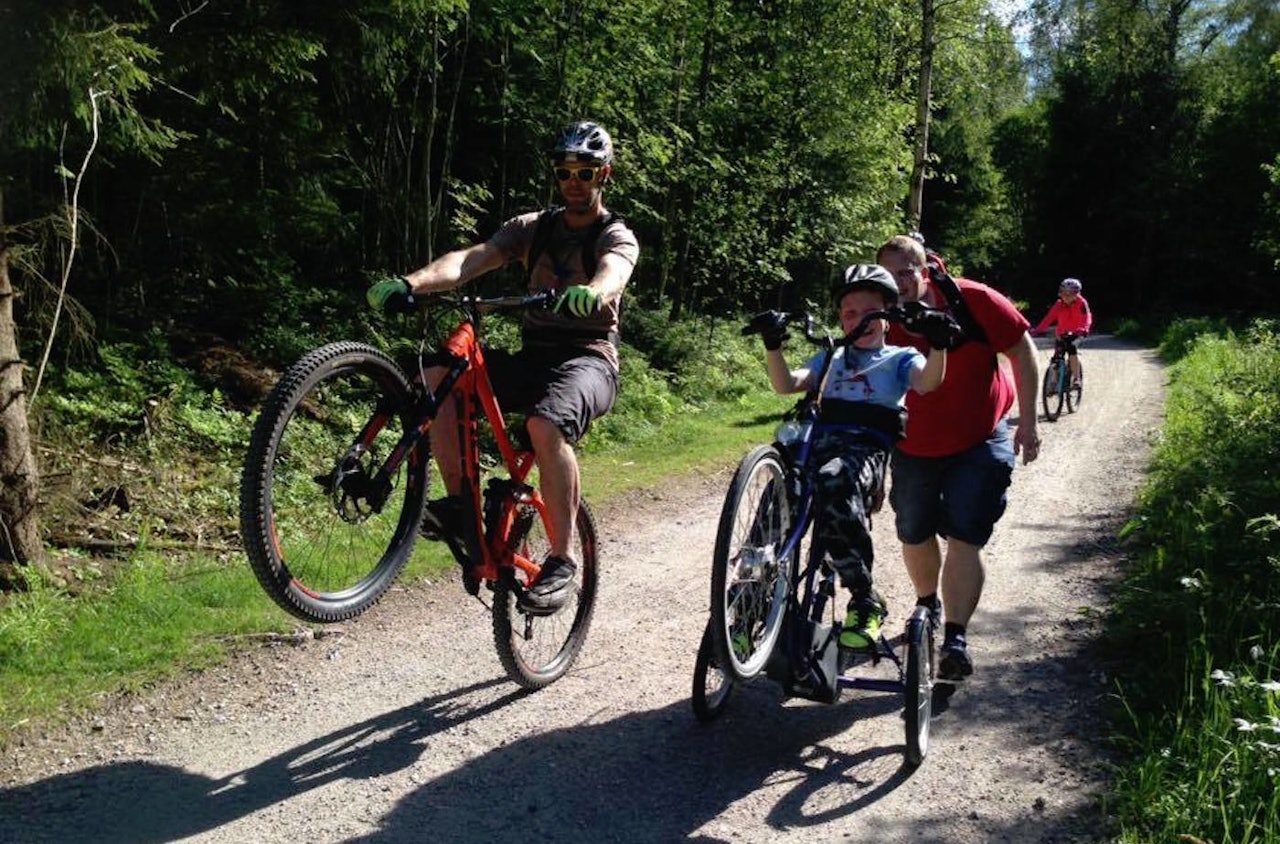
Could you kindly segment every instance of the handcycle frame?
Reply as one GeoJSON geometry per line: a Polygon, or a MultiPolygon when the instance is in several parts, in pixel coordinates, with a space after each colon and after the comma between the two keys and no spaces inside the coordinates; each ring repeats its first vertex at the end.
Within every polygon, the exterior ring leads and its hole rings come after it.
{"type": "MultiPolygon", "coordinates": [[[[935,622],[926,607],[915,607],[907,621],[902,638],[889,641],[881,631],[872,650],[847,657],[838,650],[839,622],[825,623],[828,601],[834,600],[836,574],[824,561],[820,541],[810,535],[815,521],[813,485],[809,462],[816,435],[823,427],[817,422],[821,393],[838,345],[852,345],[874,319],[903,320],[903,312],[897,308],[868,313],[851,333],[840,341],[816,333],[810,314],[786,314],[788,323],[803,322],[805,340],[828,352],[813,386],[785,418],[773,445],[757,447],[742,460],[727,493],[717,538],[711,588],[711,616],[703,636],[695,666],[692,703],[697,718],[707,722],[721,715],[736,685],[753,681],[761,672],[781,686],[785,694],[835,704],[844,689],[904,695],[907,737],[905,757],[910,765],[919,765],[927,752],[932,706],[935,622]],[[768,542],[758,521],[771,504],[766,499],[770,484],[783,483],[787,521],[791,523],[774,550],[740,548],[731,556],[737,513],[757,467],[768,466],[779,463],[755,506],[749,537],[768,542]],[[729,594],[737,586],[755,583],[754,576],[729,584],[729,569],[768,571],[770,564],[785,570],[769,590],[782,601],[780,618],[772,607],[768,618],[751,620],[742,631],[729,594]],[[884,660],[891,662],[896,679],[846,673],[849,669],[884,660]],[[806,536],[809,541],[804,567],[796,566],[806,536]],[[735,646],[735,636],[745,636],[747,641],[735,646]],[[749,632],[759,623],[764,626],[756,635],[749,632]],[[900,657],[895,645],[904,646],[906,653],[900,657]]],[[[750,324],[742,333],[757,333],[750,324]]]]}
{"type": "Polygon", "coordinates": [[[529,547],[540,525],[549,548],[556,538],[541,493],[526,482],[535,464],[534,452],[513,441],[492,388],[480,340],[482,312],[503,308],[547,307],[554,296],[541,294],[495,298],[459,297],[463,318],[437,352],[417,355],[416,376],[410,381],[401,367],[377,349],[360,343],[332,343],[308,353],[287,372],[265,404],[254,430],[241,484],[241,527],[250,562],[261,584],[280,606],[304,620],[323,623],[345,620],[364,612],[381,598],[410,557],[424,518],[430,465],[429,434],[445,401],[456,401],[463,519],[456,536],[442,525],[434,525],[461,566],[465,589],[477,598],[481,582],[494,592],[492,610],[496,648],[509,677],[529,689],[541,688],[561,676],[577,656],[591,619],[598,575],[594,523],[585,502],[581,502],[575,524],[581,565],[577,600],[558,613],[525,607],[521,598],[542,572],[529,547]],[[363,403],[372,406],[364,422],[344,439],[340,424],[332,437],[337,459],[304,482],[283,472],[288,460],[303,460],[282,443],[291,424],[305,425],[308,416],[324,417],[325,386],[358,382],[363,403]],[[374,530],[377,518],[392,501],[401,508],[397,523],[379,560],[369,567],[358,561],[337,575],[328,537],[336,531],[374,530]],[[479,418],[487,418],[507,477],[491,477],[481,493],[479,418]],[[543,631],[568,628],[547,663],[533,663],[520,649],[528,644],[540,645],[543,631]],[[282,531],[276,507],[289,507],[288,495],[299,488],[314,504],[282,531]],[[391,447],[378,437],[398,422],[402,428],[391,447]],[[427,371],[438,366],[445,372],[434,389],[426,384],[427,371]],[[288,477],[298,484],[290,491],[288,477]]]}
{"type": "Polygon", "coordinates": [[[1068,413],[1074,413],[1082,401],[1083,385],[1083,362],[1078,360],[1080,385],[1072,384],[1067,349],[1068,345],[1081,339],[1083,335],[1069,332],[1054,337],[1054,349],[1046,368],[1042,383],[1042,403],[1046,420],[1052,422],[1057,420],[1061,414],[1064,402],[1068,413]]]}

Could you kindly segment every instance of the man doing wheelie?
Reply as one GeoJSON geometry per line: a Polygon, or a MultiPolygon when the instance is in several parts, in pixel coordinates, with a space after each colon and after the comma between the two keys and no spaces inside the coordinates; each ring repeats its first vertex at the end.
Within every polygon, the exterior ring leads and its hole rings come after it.
{"type": "MultiPolygon", "coordinates": [[[[612,173],[615,149],[606,129],[588,120],[566,125],[554,142],[549,163],[565,206],[521,215],[506,222],[488,241],[448,253],[409,275],[378,281],[366,293],[371,306],[396,310],[409,298],[446,291],[516,260],[525,264],[531,292],[553,290],[559,294],[553,310],[525,311],[521,351],[511,355],[485,350],[494,391],[504,411],[528,414],[526,426],[537,462],[541,495],[547,506],[553,535],[552,548],[539,577],[524,596],[530,608],[550,611],[564,605],[573,591],[576,564],[570,552],[580,496],[579,467],[573,447],[594,419],[610,411],[618,390],[619,315],[622,295],[639,255],[637,239],[622,219],[606,210],[602,196],[612,173]]],[[[452,402],[444,403],[431,430],[431,448],[450,498],[430,503],[427,516],[447,530],[464,512],[457,497],[462,483],[457,452],[456,413],[452,402]]],[[[444,370],[427,374],[434,387],[444,370]]]]}

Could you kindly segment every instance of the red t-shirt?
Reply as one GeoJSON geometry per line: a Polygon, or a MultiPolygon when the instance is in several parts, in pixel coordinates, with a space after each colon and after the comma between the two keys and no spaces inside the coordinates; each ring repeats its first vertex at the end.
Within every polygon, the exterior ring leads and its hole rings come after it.
{"type": "MultiPolygon", "coordinates": [[[[957,454],[987,439],[997,424],[1011,409],[1016,396],[1014,383],[1007,371],[999,366],[996,352],[1012,348],[1030,325],[1008,298],[986,285],[966,279],[956,279],[963,297],[974,318],[986,333],[989,343],[970,341],[948,353],[944,381],[938,388],[924,395],[909,390],[906,401],[908,419],[905,438],[897,445],[906,454],[923,457],[939,457],[957,454]]],[[[924,339],[907,332],[898,324],[892,324],[886,341],[893,345],[913,345],[927,354],[928,346],[924,339]]],[[[941,292],[934,290],[938,302],[942,302],[941,292]]]]}

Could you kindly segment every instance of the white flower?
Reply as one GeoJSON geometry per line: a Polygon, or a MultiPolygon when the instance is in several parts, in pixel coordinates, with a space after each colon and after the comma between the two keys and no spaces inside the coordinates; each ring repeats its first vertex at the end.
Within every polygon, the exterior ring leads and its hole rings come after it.
{"type": "Polygon", "coordinates": [[[1265,692],[1275,692],[1280,691],[1280,681],[1269,680],[1261,683],[1260,686],[1265,692]]]}
{"type": "Polygon", "coordinates": [[[1261,661],[1264,655],[1264,651],[1260,645],[1256,644],[1250,648],[1249,655],[1252,660],[1257,661],[1261,661]]]}
{"type": "Polygon", "coordinates": [[[1211,679],[1221,686],[1228,687],[1235,685],[1235,676],[1230,672],[1225,671],[1221,669],[1215,669],[1211,674],[1211,679]]]}
{"type": "Polygon", "coordinates": [[[1182,586],[1189,591],[1197,591],[1201,589],[1202,585],[1201,581],[1197,578],[1189,576],[1185,576],[1179,579],[1182,586]]]}
{"type": "Polygon", "coordinates": [[[1258,725],[1241,718],[1234,718],[1238,731],[1245,732],[1254,732],[1258,727],[1258,725]]]}

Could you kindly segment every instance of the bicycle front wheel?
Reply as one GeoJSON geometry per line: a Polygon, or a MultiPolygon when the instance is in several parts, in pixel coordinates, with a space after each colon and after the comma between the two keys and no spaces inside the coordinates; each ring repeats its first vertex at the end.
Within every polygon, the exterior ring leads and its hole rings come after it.
{"type": "Polygon", "coordinates": [[[1061,412],[1064,399],[1064,395],[1062,387],[1062,378],[1061,367],[1065,366],[1065,360],[1056,359],[1051,361],[1044,374],[1042,390],[1042,399],[1045,416],[1047,421],[1056,421],[1061,412]]]}
{"type": "MultiPolygon", "coordinates": [[[[523,588],[514,569],[505,569],[494,586],[493,627],[496,648],[502,665],[510,678],[526,689],[535,690],[543,688],[558,679],[570,668],[584,644],[594,609],[598,583],[597,541],[594,520],[585,501],[580,501],[576,522],[576,540],[573,554],[578,564],[575,589],[567,604],[552,614],[527,613],[519,604],[519,595],[523,588]]],[[[519,544],[519,553],[528,559],[540,562],[550,553],[551,547],[544,520],[534,517],[526,535],[519,544]]]]}
{"type": "Polygon", "coordinates": [[[1073,412],[1079,408],[1082,400],[1083,386],[1083,364],[1077,355],[1077,360],[1078,376],[1072,382],[1066,397],[1069,412],[1073,412]]]}
{"type": "Polygon", "coordinates": [[[385,354],[364,344],[344,342],[326,345],[309,353],[289,369],[268,399],[255,424],[241,479],[240,515],[242,539],[254,574],[275,602],[294,615],[311,622],[337,622],[357,615],[372,606],[387,590],[411,554],[424,509],[428,478],[428,456],[425,449],[414,449],[390,479],[389,489],[375,482],[380,468],[412,420],[411,387],[402,370],[385,354]]]}
{"type": "Polygon", "coordinates": [[[928,610],[923,607],[917,607],[908,621],[905,640],[907,649],[904,676],[904,715],[906,738],[906,761],[913,766],[918,766],[923,760],[928,750],[932,712],[932,699],[934,643],[934,632],[931,628],[928,610]]]}
{"type": "Polygon", "coordinates": [[[723,505],[714,552],[711,591],[711,640],[717,665],[736,681],[745,682],[762,672],[776,644],[785,618],[793,560],[782,555],[791,527],[791,512],[786,489],[785,466],[781,453],[773,446],[760,446],[743,458],[732,480],[723,505]]]}

